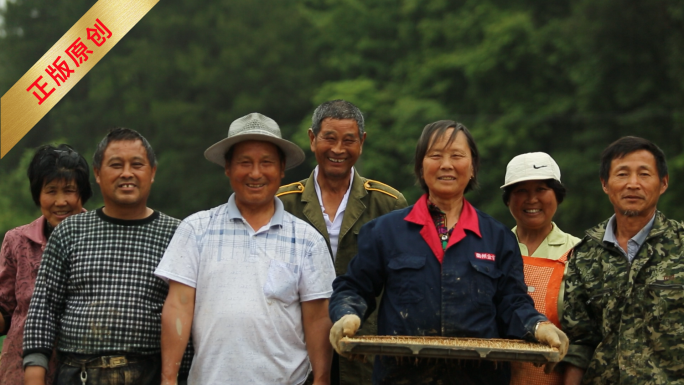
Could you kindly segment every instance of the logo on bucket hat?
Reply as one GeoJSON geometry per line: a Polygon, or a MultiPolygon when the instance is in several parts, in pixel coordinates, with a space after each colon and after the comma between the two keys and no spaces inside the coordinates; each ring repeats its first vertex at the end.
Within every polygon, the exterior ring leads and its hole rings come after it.
{"type": "Polygon", "coordinates": [[[286,161],[285,170],[290,169],[302,163],[305,159],[305,155],[302,149],[295,144],[282,138],[281,132],[278,125],[274,120],[259,113],[251,113],[232,122],[228,130],[228,134],[226,138],[216,143],[205,150],[204,154],[206,159],[223,167],[225,163],[224,155],[232,146],[238,143],[251,140],[258,141],[264,141],[272,143],[277,146],[284,152],[286,161]]]}

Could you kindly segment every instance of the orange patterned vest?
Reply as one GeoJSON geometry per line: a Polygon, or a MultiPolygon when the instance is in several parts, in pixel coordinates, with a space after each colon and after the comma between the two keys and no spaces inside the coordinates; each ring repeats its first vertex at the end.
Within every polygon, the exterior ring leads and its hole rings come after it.
{"type": "MultiPolygon", "coordinates": [[[[528,287],[528,294],[533,298],[536,310],[543,314],[555,325],[560,328],[560,324],[558,312],[558,298],[563,279],[567,257],[571,250],[569,250],[557,260],[523,256],[525,282],[528,287]]],[[[511,362],[511,368],[512,374],[511,385],[563,385],[563,375],[555,371],[547,375],[542,367],[535,367],[532,363],[518,362],[511,362]]]]}

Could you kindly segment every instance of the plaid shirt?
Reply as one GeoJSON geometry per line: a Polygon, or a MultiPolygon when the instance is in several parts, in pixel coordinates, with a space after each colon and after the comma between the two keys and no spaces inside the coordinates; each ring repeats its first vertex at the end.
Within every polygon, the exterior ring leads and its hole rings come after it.
{"type": "Polygon", "coordinates": [[[160,352],[161,310],[168,291],[168,285],[153,273],[180,221],[156,211],[147,218],[139,220],[119,220],[107,216],[99,209],[67,218],[55,229],[47,244],[39,271],[25,327],[23,347],[25,356],[34,353],[50,355],[56,340],[58,352],[93,354],[121,353],[152,354],[160,352]]]}

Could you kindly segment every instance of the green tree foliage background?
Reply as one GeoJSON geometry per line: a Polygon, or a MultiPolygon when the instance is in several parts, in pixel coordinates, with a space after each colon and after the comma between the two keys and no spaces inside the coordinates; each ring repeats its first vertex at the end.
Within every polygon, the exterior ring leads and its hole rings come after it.
{"type": "MultiPolygon", "coordinates": [[[[467,195],[476,206],[512,227],[513,220],[499,197],[506,164],[515,154],[545,150],[559,162],[569,192],[555,219],[564,230],[580,236],[583,230],[608,217],[612,209],[598,181],[598,157],[603,148],[622,135],[639,135],[655,141],[666,153],[670,165],[671,185],[658,206],[671,218],[682,219],[684,210],[675,198],[684,192],[680,177],[684,168],[684,4],[679,0],[561,0],[550,2],[526,0],[296,0],[285,2],[257,0],[218,0],[210,2],[163,0],[0,162],[0,234],[37,216],[24,174],[32,149],[46,142],[67,142],[90,158],[97,142],[115,125],[138,129],[153,144],[160,161],[150,206],[180,218],[225,202],[230,188],[221,168],[203,159],[203,150],[226,135],[230,121],[250,112],[259,111],[278,121],[285,136],[298,142],[308,152],[307,164],[287,173],[284,183],[305,178],[314,165],[306,135],[313,109],[322,101],[341,97],[358,105],[366,115],[368,137],[358,168],[365,176],[381,180],[403,191],[410,202],[420,195],[412,174],[414,145],[424,125],[441,118],[462,121],[472,131],[481,152],[480,188],[467,195]]],[[[95,1],[79,0],[10,0],[1,12],[4,22],[0,31],[0,95],[7,91],[95,1]]],[[[102,203],[97,193],[87,209],[97,208],[102,203]]]]}

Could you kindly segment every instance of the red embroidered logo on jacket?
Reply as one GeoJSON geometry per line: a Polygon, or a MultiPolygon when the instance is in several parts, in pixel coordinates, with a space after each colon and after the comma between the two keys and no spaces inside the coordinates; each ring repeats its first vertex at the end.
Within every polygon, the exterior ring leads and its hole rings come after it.
{"type": "Polygon", "coordinates": [[[488,260],[491,261],[495,261],[495,254],[485,253],[475,253],[475,257],[478,259],[488,260]]]}

